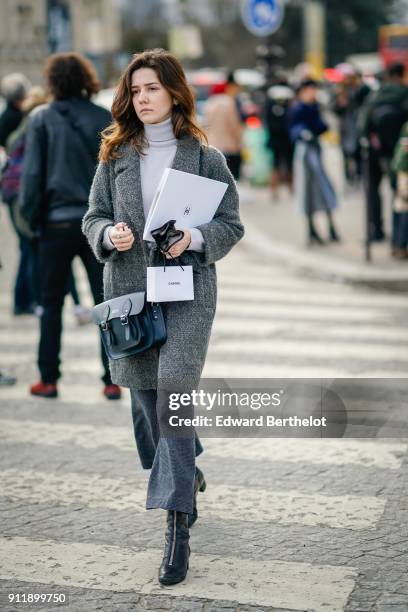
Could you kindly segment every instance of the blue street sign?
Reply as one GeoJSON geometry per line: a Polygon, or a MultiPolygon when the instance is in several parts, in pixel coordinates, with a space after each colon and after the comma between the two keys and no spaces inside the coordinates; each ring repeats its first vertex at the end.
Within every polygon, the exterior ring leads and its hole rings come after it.
{"type": "Polygon", "coordinates": [[[242,0],[241,7],[241,13],[244,24],[249,31],[253,34],[260,37],[266,36],[272,34],[278,30],[282,23],[284,16],[284,9],[283,0],[242,0]]]}

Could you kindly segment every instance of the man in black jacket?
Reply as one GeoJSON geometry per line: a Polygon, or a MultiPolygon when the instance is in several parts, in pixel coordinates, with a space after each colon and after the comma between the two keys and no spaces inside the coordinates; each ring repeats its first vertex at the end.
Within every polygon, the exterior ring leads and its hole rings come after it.
{"type": "MultiPolygon", "coordinates": [[[[90,97],[99,90],[99,83],[91,63],[78,54],[70,52],[56,54],[50,57],[45,68],[48,89],[53,98],[53,102],[38,108],[33,113],[27,135],[20,199],[21,212],[33,231],[39,234],[41,282],[41,303],[44,309],[41,319],[41,332],[38,361],[41,380],[30,388],[31,394],[46,397],[57,397],[57,381],[60,376],[59,359],[62,324],[62,311],[72,260],[78,254],[86,269],[95,303],[103,302],[103,266],[96,260],[81,230],[82,218],[87,210],[89,193],[96,167],[101,131],[107,127],[111,121],[110,112],[90,102],[90,97]]],[[[102,379],[105,384],[104,393],[108,399],[120,399],[120,388],[111,381],[107,356],[101,345],[104,374],[102,379]]]]}

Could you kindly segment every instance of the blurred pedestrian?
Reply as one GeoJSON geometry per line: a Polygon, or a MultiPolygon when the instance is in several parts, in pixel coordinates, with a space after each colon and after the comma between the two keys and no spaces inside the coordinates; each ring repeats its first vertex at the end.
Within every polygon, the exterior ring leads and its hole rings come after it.
{"type": "Polygon", "coordinates": [[[205,122],[207,135],[209,144],[213,145],[224,153],[229,169],[236,180],[240,179],[242,156],[241,158],[242,140],[244,127],[241,118],[240,107],[237,98],[240,88],[231,72],[228,76],[223,93],[218,93],[210,97],[205,108],[205,122]]]}
{"type": "Polygon", "coordinates": [[[289,126],[291,139],[295,143],[294,166],[294,182],[295,196],[299,204],[299,208],[306,214],[308,223],[308,237],[309,243],[325,244],[325,242],[317,232],[314,221],[314,212],[323,210],[327,217],[329,228],[329,241],[339,241],[331,212],[337,207],[337,198],[331,182],[327,175],[322,163],[319,136],[327,131],[328,127],[321,117],[317,101],[318,85],[316,81],[309,79],[299,85],[297,93],[297,100],[289,111],[289,126]]]}
{"type": "MultiPolygon", "coordinates": [[[[19,125],[23,117],[23,113],[21,106],[31,86],[30,81],[22,73],[12,73],[2,78],[0,89],[3,96],[6,102],[6,106],[0,116],[0,177],[2,183],[3,175],[7,165],[7,156],[5,150],[6,142],[9,136],[19,125]]],[[[3,200],[3,194],[1,194],[3,200]]]]}
{"type": "MultiPolygon", "coordinates": [[[[381,182],[384,176],[389,176],[391,183],[391,187],[395,189],[395,178],[392,173],[391,162],[402,127],[408,119],[408,89],[404,82],[405,74],[405,65],[397,63],[391,66],[386,73],[384,81],[379,90],[368,97],[366,105],[362,108],[359,118],[359,130],[364,150],[366,203],[368,208],[370,220],[369,237],[370,241],[382,241],[385,237],[383,224],[382,203],[380,191],[381,182]]],[[[394,215],[392,244],[395,244],[395,236],[396,220],[394,215]]]]}
{"type": "Polygon", "coordinates": [[[22,73],[12,73],[4,77],[1,82],[1,92],[6,101],[6,106],[0,117],[0,147],[5,147],[8,137],[18,126],[23,118],[24,114],[21,106],[27,94],[31,87],[30,81],[22,73]]]}
{"type": "MultiPolygon", "coordinates": [[[[38,109],[32,115],[28,129],[20,198],[21,211],[31,230],[39,234],[39,254],[41,274],[41,305],[43,309],[38,359],[41,380],[30,388],[31,394],[46,397],[57,397],[57,381],[60,377],[60,348],[62,328],[62,311],[73,258],[79,255],[85,267],[95,303],[103,302],[103,267],[95,258],[81,230],[82,219],[87,210],[89,193],[96,166],[101,132],[110,122],[111,117],[109,112],[91,102],[90,97],[101,88],[92,64],[79,54],[70,52],[51,55],[46,64],[45,70],[48,92],[54,101],[38,109]]],[[[107,356],[101,344],[101,354],[104,370],[103,379],[105,396],[109,399],[119,399],[121,389],[112,383],[107,356]]]]}
{"type": "Polygon", "coordinates": [[[267,146],[271,149],[273,156],[273,164],[270,183],[273,195],[275,196],[280,185],[285,184],[291,189],[292,187],[292,170],[294,146],[289,134],[289,126],[288,122],[289,114],[289,109],[293,99],[294,95],[293,91],[286,81],[282,81],[268,88],[265,103],[264,110],[264,123],[268,133],[267,146]]]}
{"type": "MultiPolygon", "coordinates": [[[[131,291],[146,291],[146,265],[162,265],[162,255],[153,244],[142,240],[145,221],[164,170],[169,167],[228,183],[228,188],[212,220],[196,228],[183,229],[179,240],[168,249],[167,257],[180,257],[181,263],[193,266],[194,299],[190,301],[175,301],[162,304],[168,338],[164,345],[133,356],[113,361],[112,366],[116,381],[131,389],[133,421],[137,446],[142,466],[151,470],[148,486],[146,508],[163,508],[168,512],[165,549],[159,572],[159,581],[163,584],[176,584],[186,577],[189,561],[189,528],[197,518],[196,494],[205,488],[204,475],[195,465],[195,459],[203,450],[193,428],[189,427],[180,436],[169,433],[167,426],[172,392],[175,388],[189,394],[198,387],[204,364],[216,306],[216,285],[215,262],[224,257],[243,235],[243,228],[239,217],[237,188],[223,156],[219,151],[206,145],[205,135],[196,123],[193,96],[180,63],[174,55],[160,48],[135,55],[120,79],[112,108],[114,123],[104,134],[99,165],[92,188],[89,209],[84,219],[83,228],[98,258],[106,263],[105,292],[108,299],[125,295],[131,291]]],[[[191,400],[186,409],[191,416],[194,410],[191,400]]]]}
{"type": "Polygon", "coordinates": [[[357,126],[358,114],[360,110],[371,90],[363,81],[360,73],[350,64],[343,63],[336,67],[343,76],[343,81],[336,86],[334,93],[334,102],[333,109],[339,119],[341,149],[343,156],[343,163],[345,179],[351,185],[356,183],[362,177],[361,150],[357,126]]]}
{"type": "Polygon", "coordinates": [[[396,259],[404,260],[408,259],[408,121],[403,127],[395,152],[392,164],[392,168],[396,175],[396,192],[393,204],[394,218],[395,227],[394,230],[394,243],[392,249],[392,256],[396,259]]]}
{"type": "MultiPolygon", "coordinates": [[[[26,140],[30,117],[30,113],[38,106],[46,103],[47,97],[42,87],[35,86],[31,88],[21,105],[23,118],[18,127],[9,136],[6,143],[7,161],[2,177],[1,185],[3,200],[9,208],[11,222],[18,238],[20,255],[14,290],[14,315],[30,314],[35,313],[39,315],[42,311],[40,293],[40,276],[38,250],[38,238],[30,229],[22,217],[18,200],[20,190],[26,140]]],[[[66,290],[71,294],[74,304],[74,314],[79,325],[90,323],[90,311],[81,305],[72,269],[66,290]]]]}
{"type": "Polygon", "coordinates": [[[20,188],[26,137],[29,121],[29,114],[36,107],[46,102],[45,93],[41,87],[32,87],[20,107],[23,114],[23,118],[16,129],[10,134],[6,142],[7,162],[3,174],[1,184],[3,201],[8,205],[12,225],[16,233],[19,247],[19,259],[14,289],[14,298],[13,311],[14,315],[33,314],[39,303],[39,286],[36,265],[34,234],[22,218],[18,204],[18,199],[20,188]]]}
{"type": "MultiPolygon", "coordinates": [[[[15,384],[17,379],[13,376],[9,376],[0,371],[0,387],[3,386],[11,386],[15,384]]],[[[0,268],[2,268],[2,264],[0,259],[0,268]]]]}
{"type": "MultiPolygon", "coordinates": [[[[0,371],[0,387],[12,386],[18,381],[15,377],[7,375],[0,371]]],[[[0,260],[0,268],[2,268],[2,265],[0,260]]]]}

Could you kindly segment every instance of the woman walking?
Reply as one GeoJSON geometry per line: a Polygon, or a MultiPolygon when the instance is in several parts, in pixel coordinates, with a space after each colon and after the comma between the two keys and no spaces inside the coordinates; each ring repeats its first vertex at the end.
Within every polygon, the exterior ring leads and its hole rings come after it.
{"type": "Polygon", "coordinates": [[[83,229],[97,258],[105,263],[104,280],[105,300],[133,292],[146,290],[146,266],[162,264],[162,256],[153,243],[144,242],[142,238],[146,218],[157,187],[166,166],[228,183],[228,188],[212,221],[196,228],[185,229],[183,238],[169,249],[167,257],[179,258],[179,263],[193,266],[194,300],[162,303],[168,341],[160,348],[153,348],[139,355],[111,361],[112,378],[116,383],[130,388],[136,443],[142,466],[151,470],[148,486],[146,509],[161,508],[167,510],[167,527],[164,554],[159,571],[159,581],[163,584],[174,584],[184,579],[187,573],[189,554],[189,528],[197,518],[196,496],[199,489],[205,490],[204,474],[195,466],[195,459],[203,450],[194,430],[185,436],[169,436],[164,425],[169,407],[170,390],[176,388],[189,392],[198,386],[205,359],[216,306],[216,279],[215,262],[225,256],[244,234],[238,211],[238,196],[234,180],[221,153],[217,149],[207,146],[205,136],[195,122],[193,95],[188,85],[181,65],[175,56],[159,48],[135,55],[120,79],[112,107],[113,123],[104,133],[100,153],[100,161],[91,191],[89,209],[83,220],[83,229]]]}
{"type": "Polygon", "coordinates": [[[295,197],[298,201],[299,207],[306,215],[308,224],[308,244],[316,243],[321,245],[326,244],[317,231],[314,221],[314,216],[317,211],[324,211],[327,217],[330,241],[337,242],[339,238],[334,222],[332,212],[337,206],[337,197],[331,182],[323,166],[319,138],[329,128],[322,118],[317,102],[318,83],[310,79],[302,82],[297,91],[297,100],[289,111],[289,131],[291,139],[295,143],[294,166],[294,183],[295,197]]]}

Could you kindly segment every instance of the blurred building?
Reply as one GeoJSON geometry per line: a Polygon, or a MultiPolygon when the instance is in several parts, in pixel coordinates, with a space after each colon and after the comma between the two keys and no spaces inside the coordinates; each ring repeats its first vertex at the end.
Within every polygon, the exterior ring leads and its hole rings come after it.
{"type": "Polygon", "coordinates": [[[41,83],[43,61],[50,52],[74,50],[85,54],[96,63],[99,72],[104,81],[108,78],[115,54],[121,49],[121,34],[119,0],[0,0],[0,78],[10,72],[23,72],[35,83],[41,83]]]}

